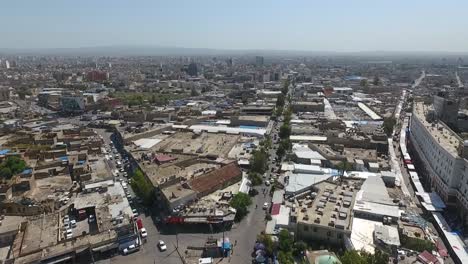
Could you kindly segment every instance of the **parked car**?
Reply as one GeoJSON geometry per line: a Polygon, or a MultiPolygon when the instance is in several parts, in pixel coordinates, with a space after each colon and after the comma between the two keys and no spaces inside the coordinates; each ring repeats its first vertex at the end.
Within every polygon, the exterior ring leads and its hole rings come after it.
{"type": "Polygon", "coordinates": [[[89,215],[88,220],[89,223],[91,223],[95,222],[95,216],[93,215],[89,215]]]}
{"type": "Polygon", "coordinates": [[[141,236],[142,238],[146,238],[148,234],[147,233],[146,229],[144,227],[140,229],[141,236]]]}
{"type": "Polygon", "coordinates": [[[167,249],[167,247],[164,241],[160,240],[159,241],[157,245],[161,252],[162,251],[166,251],[167,249]]]}
{"type": "Polygon", "coordinates": [[[265,202],[263,205],[263,209],[266,210],[268,209],[269,205],[269,203],[265,202]]]}

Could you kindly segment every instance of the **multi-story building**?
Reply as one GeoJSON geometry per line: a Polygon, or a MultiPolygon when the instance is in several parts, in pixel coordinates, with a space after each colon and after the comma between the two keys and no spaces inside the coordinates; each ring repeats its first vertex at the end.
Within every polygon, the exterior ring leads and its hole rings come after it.
{"type": "Polygon", "coordinates": [[[427,174],[425,179],[433,190],[439,194],[446,204],[450,207],[456,208],[461,218],[466,219],[468,215],[468,159],[468,144],[444,123],[435,119],[434,111],[431,107],[418,102],[414,104],[413,113],[410,124],[410,137],[413,148],[426,169],[427,174]]]}

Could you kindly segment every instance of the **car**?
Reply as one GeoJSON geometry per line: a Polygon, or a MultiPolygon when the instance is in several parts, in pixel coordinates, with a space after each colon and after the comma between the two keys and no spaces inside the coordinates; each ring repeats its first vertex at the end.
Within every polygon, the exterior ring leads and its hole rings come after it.
{"type": "Polygon", "coordinates": [[[140,229],[141,236],[142,238],[146,238],[148,234],[147,235],[146,227],[145,229],[144,227],[140,229]]]}
{"type": "Polygon", "coordinates": [[[130,245],[126,248],[123,250],[123,254],[125,255],[129,254],[138,250],[138,248],[134,245],[136,244],[132,244],[130,245]]]}
{"type": "Polygon", "coordinates": [[[76,220],[71,220],[70,223],[71,227],[74,228],[78,225],[77,224],[76,220]]]}
{"type": "Polygon", "coordinates": [[[88,218],[88,222],[91,223],[95,222],[95,220],[96,220],[94,215],[89,215],[88,218]]]}
{"type": "Polygon", "coordinates": [[[134,216],[138,216],[139,214],[137,210],[136,209],[132,209],[133,214],[134,216]]]}
{"type": "Polygon", "coordinates": [[[164,241],[160,240],[159,240],[157,245],[161,252],[162,251],[166,251],[167,249],[167,247],[164,241]]]}
{"type": "Polygon", "coordinates": [[[71,238],[73,236],[73,232],[72,229],[67,229],[65,232],[66,239],[67,238],[71,238]]]}
{"type": "Polygon", "coordinates": [[[127,199],[131,199],[132,197],[128,192],[126,195],[127,199]]]}
{"type": "Polygon", "coordinates": [[[269,185],[271,184],[269,180],[267,180],[266,182],[265,180],[265,185],[267,186],[271,186],[269,185]]]}
{"type": "Polygon", "coordinates": [[[270,204],[266,202],[264,203],[262,208],[265,210],[268,209],[269,205],[270,204]]]}

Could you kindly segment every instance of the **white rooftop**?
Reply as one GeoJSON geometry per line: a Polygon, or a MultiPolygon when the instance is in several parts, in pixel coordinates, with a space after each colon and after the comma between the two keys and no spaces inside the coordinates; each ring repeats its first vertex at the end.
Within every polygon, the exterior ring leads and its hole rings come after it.
{"type": "Polygon", "coordinates": [[[143,149],[149,149],[153,147],[155,145],[162,141],[162,139],[150,138],[141,138],[143,139],[139,139],[133,142],[134,144],[143,149]]]}

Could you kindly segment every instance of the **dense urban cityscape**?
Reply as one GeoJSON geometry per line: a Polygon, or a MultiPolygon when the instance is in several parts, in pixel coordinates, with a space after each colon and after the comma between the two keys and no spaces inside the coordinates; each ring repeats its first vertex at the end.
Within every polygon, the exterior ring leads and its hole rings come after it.
{"type": "Polygon", "coordinates": [[[109,57],[10,55],[0,56],[1,113],[0,162],[1,263],[372,263],[468,263],[465,241],[468,211],[468,96],[464,83],[468,78],[468,68],[461,57],[362,57],[252,56],[136,56],[109,57]]]}
{"type": "Polygon", "coordinates": [[[468,18],[468,1],[404,0],[382,1],[239,0],[233,1],[205,0],[82,0],[73,2],[60,0],[22,1],[1,1],[0,30],[0,264],[468,264],[468,18]]]}

